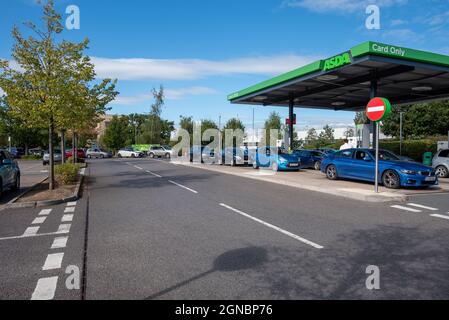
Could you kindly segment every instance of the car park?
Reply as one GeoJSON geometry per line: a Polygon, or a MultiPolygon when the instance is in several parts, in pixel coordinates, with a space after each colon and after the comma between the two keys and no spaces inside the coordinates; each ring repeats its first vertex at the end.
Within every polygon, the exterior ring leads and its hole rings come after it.
{"type": "Polygon", "coordinates": [[[20,169],[17,162],[11,154],[6,150],[0,149],[0,198],[4,190],[8,190],[6,189],[16,190],[20,189],[20,169]]]}
{"type": "Polygon", "coordinates": [[[280,148],[274,147],[262,147],[257,149],[255,161],[253,163],[253,168],[258,169],[261,167],[266,167],[271,168],[274,172],[281,171],[299,171],[301,164],[300,160],[298,156],[294,154],[289,154],[285,152],[280,148]]]}
{"type": "Polygon", "coordinates": [[[433,161],[433,168],[435,168],[436,173],[439,178],[449,178],[449,149],[443,149],[445,150],[441,150],[434,156],[433,161]]]}
{"type": "MultiPolygon", "coordinates": [[[[61,163],[62,161],[62,154],[60,150],[59,149],[55,149],[54,152],[54,162],[57,163],[61,163]]],[[[45,151],[43,157],[43,165],[49,165],[50,161],[50,156],[49,151],[45,151]]]]}
{"type": "Polygon", "coordinates": [[[160,159],[161,157],[169,159],[173,157],[174,157],[174,150],[169,146],[152,146],[149,148],[148,155],[151,158],[159,157],[160,159]]]}
{"type": "Polygon", "coordinates": [[[86,153],[86,157],[90,159],[93,158],[98,158],[102,159],[105,158],[110,158],[112,157],[112,153],[103,151],[101,149],[97,148],[90,148],[92,149],[87,149],[86,153]]]}
{"type": "Polygon", "coordinates": [[[134,149],[130,147],[125,148],[121,149],[120,149],[117,155],[120,158],[140,158],[144,156],[144,154],[143,153],[138,151],[134,151],[134,149]]]}
{"type": "MultiPolygon", "coordinates": [[[[401,187],[427,187],[439,184],[434,168],[417,163],[403,161],[397,156],[391,152],[384,150],[379,150],[379,178],[381,183],[386,187],[392,189],[397,189],[401,187]]],[[[373,182],[375,181],[375,150],[369,149],[350,149],[340,151],[330,155],[322,161],[321,170],[326,175],[329,180],[336,180],[340,178],[373,182]]]]}
{"type": "Polygon", "coordinates": [[[292,152],[297,155],[301,161],[301,168],[312,168],[316,170],[320,170],[322,161],[326,156],[327,155],[323,152],[318,150],[296,150],[292,152]]]}

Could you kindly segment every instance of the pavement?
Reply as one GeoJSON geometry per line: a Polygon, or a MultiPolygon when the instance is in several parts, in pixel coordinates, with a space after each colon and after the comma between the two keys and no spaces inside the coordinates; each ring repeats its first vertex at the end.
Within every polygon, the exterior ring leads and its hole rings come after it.
{"type": "Polygon", "coordinates": [[[189,300],[206,299],[449,299],[449,232],[449,197],[444,193],[413,195],[407,202],[371,203],[253,179],[173,164],[162,160],[140,159],[105,159],[90,161],[83,197],[76,204],[71,222],[62,222],[67,205],[35,209],[5,210],[0,213],[0,254],[2,265],[0,299],[27,299],[52,296],[56,299],[185,299],[189,300]],[[80,290],[68,290],[66,284],[69,275],[65,269],[76,266],[84,276],[80,290]],[[367,267],[375,265],[380,269],[380,290],[367,290],[367,267]],[[51,249],[56,237],[68,236],[65,248],[51,249]],[[71,224],[69,233],[56,234],[62,224],[71,224]],[[42,209],[52,209],[45,221],[38,220],[42,209]],[[40,227],[35,236],[32,231],[33,222],[40,227]],[[50,270],[43,270],[45,265],[54,265],[50,270]],[[22,237],[26,230],[33,236],[22,237]]]}

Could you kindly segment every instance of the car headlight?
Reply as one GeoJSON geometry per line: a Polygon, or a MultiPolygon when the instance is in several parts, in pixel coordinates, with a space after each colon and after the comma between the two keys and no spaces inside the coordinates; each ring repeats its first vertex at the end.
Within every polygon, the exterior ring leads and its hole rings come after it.
{"type": "Polygon", "coordinates": [[[405,174],[412,175],[416,175],[416,171],[404,169],[402,169],[401,172],[405,174]]]}
{"type": "Polygon", "coordinates": [[[288,160],[282,157],[279,157],[279,162],[282,163],[287,163],[288,161],[288,160]]]}

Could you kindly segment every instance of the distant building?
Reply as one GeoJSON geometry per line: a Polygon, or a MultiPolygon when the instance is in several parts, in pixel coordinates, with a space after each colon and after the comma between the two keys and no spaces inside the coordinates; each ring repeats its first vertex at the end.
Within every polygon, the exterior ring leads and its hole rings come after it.
{"type": "Polygon", "coordinates": [[[100,118],[103,119],[99,122],[95,130],[97,134],[97,141],[100,141],[101,137],[103,137],[105,133],[107,128],[113,117],[113,115],[105,115],[100,118]]]}

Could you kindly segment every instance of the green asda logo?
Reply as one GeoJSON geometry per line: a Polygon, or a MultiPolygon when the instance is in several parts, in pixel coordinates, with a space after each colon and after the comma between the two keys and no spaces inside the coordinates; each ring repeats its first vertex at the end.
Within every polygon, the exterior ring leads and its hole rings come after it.
{"type": "Polygon", "coordinates": [[[347,52],[340,55],[333,57],[329,59],[325,60],[324,65],[323,71],[325,71],[332,70],[351,63],[351,58],[348,52],[347,52]]]}

